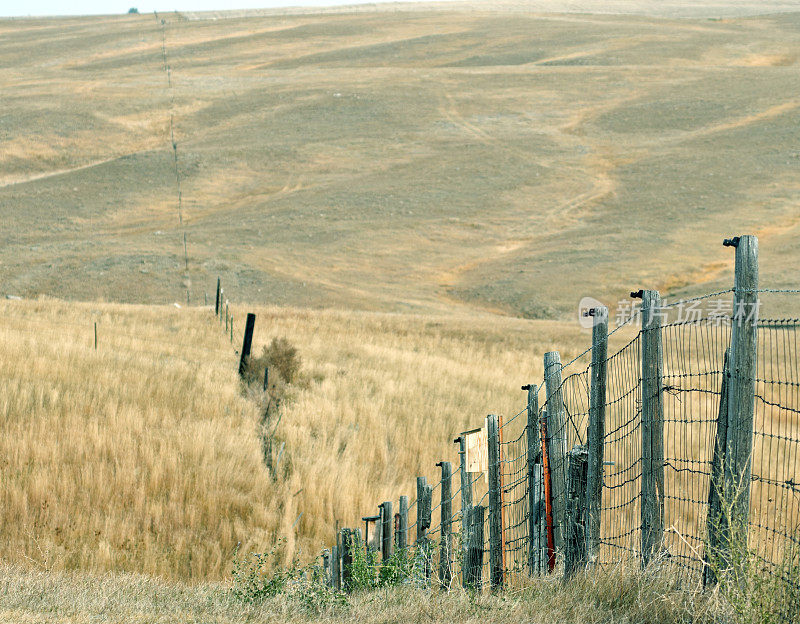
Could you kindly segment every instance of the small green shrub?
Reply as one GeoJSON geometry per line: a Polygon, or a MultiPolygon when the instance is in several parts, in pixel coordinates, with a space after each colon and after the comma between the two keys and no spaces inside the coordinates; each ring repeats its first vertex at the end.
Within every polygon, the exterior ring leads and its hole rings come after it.
{"type": "Polygon", "coordinates": [[[345,606],[347,602],[345,595],[329,587],[319,565],[300,566],[295,559],[289,569],[279,565],[277,553],[284,544],[284,540],[279,540],[275,547],[265,553],[251,553],[241,560],[236,554],[233,565],[231,594],[237,600],[248,605],[258,605],[267,600],[281,596],[296,603],[308,613],[319,615],[339,606],[345,606]]]}

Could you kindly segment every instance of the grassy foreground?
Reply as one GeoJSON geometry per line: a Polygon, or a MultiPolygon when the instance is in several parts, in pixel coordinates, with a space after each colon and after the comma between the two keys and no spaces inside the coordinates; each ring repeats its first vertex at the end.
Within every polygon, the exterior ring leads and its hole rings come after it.
{"type": "Polygon", "coordinates": [[[329,606],[305,605],[282,595],[255,606],[243,605],[232,598],[227,586],[220,584],[189,585],[165,582],[135,575],[109,575],[95,577],[79,574],[49,574],[4,567],[0,569],[0,620],[26,623],[65,622],[72,624],[124,622],[128,624],[172,622],[202,622],[210,624],[230,624],[242,622],[273,623],[323,621],[373,624],[394,622],[531,623],[572,622],[576,624],[611,622],[671,623],[740,622],[719,594],[677,589],[668,575],[618,570],[578,578],[566,586],[556,577],[528,583],[527,587],[498,596],[474,596],[457,589],[445,594],[408,587],[384,589],[350,596],[345,605],[329,606]]]}

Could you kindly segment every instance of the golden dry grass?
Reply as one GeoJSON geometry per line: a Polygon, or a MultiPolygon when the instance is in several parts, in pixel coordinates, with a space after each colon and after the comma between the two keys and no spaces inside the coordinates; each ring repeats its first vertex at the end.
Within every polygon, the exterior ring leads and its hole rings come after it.
{"type": "MultiPolygon", "coordinates": [[[[486,317],[461,319],[275,308],[257,309],[255,352],[274,336],[287,336],[300,350],[308,383],[297,390],[284,411],[275,437],[286,446],[275,481],[263,466],[255,404],[241,397],[234,351],[208,309],[65,303],[44,300],[0,302],[0,398],[3,448],[0,558],[52,570],[132,571],[178,578],[219,578],[226,574],[238,542],[244,550],[268,548],[279,536],[308,558],[331,540],[337,526],[351,526],[383,500],[410,494],[417,473],[435,477],[435,461],[453,458],[453,434],[476,425],[487,412],[516,413],[525,403],[519,384],[541,378],[541,354],[557,345],[568,345],[565,357],[583,347],[587,336],[565,324],[486,317]],[[94,320],[99,326],[99,350],[92,349],[94,320]]],[[[237,327],[243,314],[234,306],[237,327]]]]}
{"type": "Polygon", "coordinates": [[[669,574],[659,572],[643,574],[637,570],[617,569],[576,579],[566,586],[557,578],[543,579],[536,583],[526,582],[524,588],[498,596],[472,596],[458,590],[446,594],[407,587],[380,590],[349,596],[347,605],[316,610],[299,601],[280,596],[257,606],[246,606],[233,600],[225,585],[204,583],[191,586],[134,575],[43,574],[6,566],[0,568],[0,619],[28,624],[53,622],[75,624],[101,623],[156,624],[171,622],[201,622],[209,624],[234,624],[248,622],[300,624],[310,622],[385,624],[400,622],[419,623],[482,623],[510,624],[522,621],[538,624],[565,622],[580,624],[618,623],[669,624],[735,622],[730,607],[715,593],[705,594],[692,590],[678,589],[669,574]]]}

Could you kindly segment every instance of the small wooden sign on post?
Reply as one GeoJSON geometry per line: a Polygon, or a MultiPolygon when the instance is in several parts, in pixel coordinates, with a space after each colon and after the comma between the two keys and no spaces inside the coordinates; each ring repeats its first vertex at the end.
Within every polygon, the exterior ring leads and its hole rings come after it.
{"type": "Polygon", "coordinates": [[[483,473],[485,481],[487,479],[488,467],[488,439],[486,426],[485,427],[461,433],[461,436],[464,440],[466,472],[470,474],[483,473]]]}

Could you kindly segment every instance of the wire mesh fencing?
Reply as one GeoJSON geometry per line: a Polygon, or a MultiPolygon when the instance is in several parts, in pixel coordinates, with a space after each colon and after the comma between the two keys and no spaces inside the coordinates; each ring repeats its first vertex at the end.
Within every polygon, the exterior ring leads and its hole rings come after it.
{"type": "MultiPolygon", "coordinates": [[[[710,542],[716,516],[709,512],[719,491],[716,474],[729,468],[729,458],[719,454],[725,443],[732,383],[743,375],[731,365],[736,317],[728,290],[660,307],[655,339],[627,323],[625,331],[609,333],[604,340],[615,347],[603,356],[603,393],[592,386],[598,383],[585,352],[565,365],[545,366],[545,381],[531,392],[526,408],[500,422],[496,440],[490,437],[481,444],[498,444],[497,477],[500,499],[497,509],[492,509],[488,472],[465,473],[463,452],[459,458],[458,485],[446,494],[437,481],[428,540],[440,542],[431,552],[431,582],[442,582],[441,557],[449,556],[447,582],[464,583],[471,539],[467,518],[470,509],[486,507],[477,548],[480,584],[489,585],[498,556],[502,560],[503,584],[564,568],[577,534],[585,542],[578,560],[600,566],[646,561],[646,508],[656,508],[660,519],[656,559],[691,584],[706,583],[710,566],[710,542]],[[599,526],[595,544],[589,544],[590,517],[577,514],[571,504],[587,494],[587,480],[569,464],[590,444],[589,426],[602,419],[599,526]],[[649,398],[643,394],[645,339],[656,345],[656,392],[649,398]],[[645,430],[645,405],[656,412],[657,444],[646,452],[645,446],[653,444],[645,430]],[[645,458],[656,473],[654,490],[646,490],[645,458]],[[441,548],[441,541],[453,539],[453,549],[441,548]],[[500,514],[499,537],[492,519],[500,514]],[[443,510],[450,514],[451,523],[440,515],[443,510]]],[[[758,572],[797,586],[800,545],[800,372],[798,346],[799,319],[763,319],[756,322],[752,441],[745,477],[749,487],[746,523],[750,555],[758,562],[758,572]]],[[[643,322],[641,311],[634,311],[634,318],[643,322]]]]}

